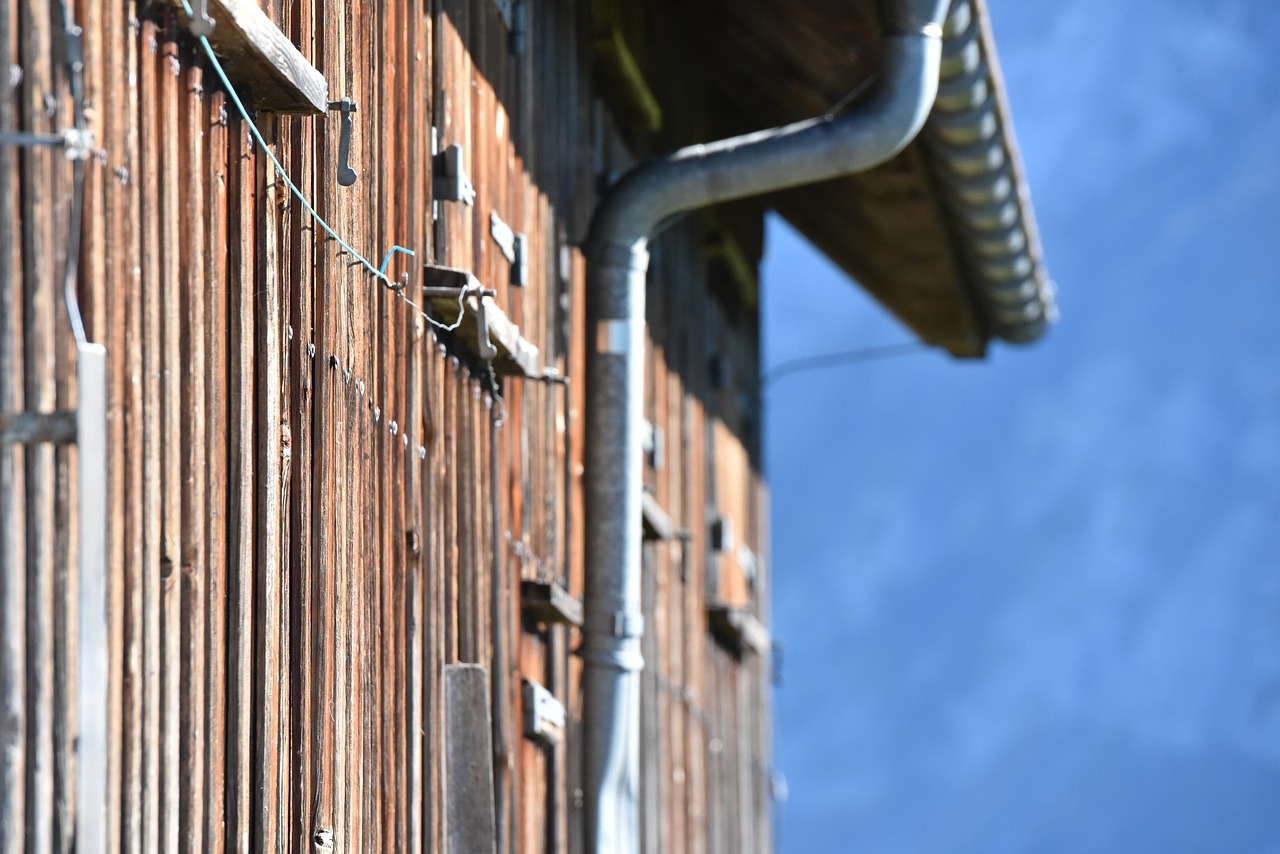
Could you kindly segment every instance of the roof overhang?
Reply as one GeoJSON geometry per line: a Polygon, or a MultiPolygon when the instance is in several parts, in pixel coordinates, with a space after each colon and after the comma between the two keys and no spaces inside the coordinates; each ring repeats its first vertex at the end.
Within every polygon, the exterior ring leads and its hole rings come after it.
{"type": "MultiPolygon", "coordinates": [[[[1039,338],[1054,316],[1052,288],[1044,265],[1033,212],[1013,130],[984,0],[954,0],[946,29],[946,46],[939,97],[924,134],[896,158],[871,172],[774,194],[767,202],[921,338],[960,357],[980,357],[993,337],[1022,344],[1039,338]]],[[[779,125],[830,112],[854,110],[876,84],[880,31],[875,0],[708,0],[689,13],[708,53],[707,66],[727,123],[747,129],[779,125]]]]}

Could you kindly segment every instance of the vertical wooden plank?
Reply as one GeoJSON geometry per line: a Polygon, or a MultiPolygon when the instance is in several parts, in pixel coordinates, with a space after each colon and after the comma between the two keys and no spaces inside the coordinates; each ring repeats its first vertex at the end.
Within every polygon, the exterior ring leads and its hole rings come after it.
{"type": "Polygon", "coordinates": [[[123,217],[123,277],[119,284],[124,295],[124,351],[119,361],[124,365],[124,546],[123,717],[122,849],[131,854],[144,850],[144,768],[143,735],[144,706],[143,557],[144,525],[143,498],[143,351],[141,249],[142,229],[139,156],[139,73],[142,63],[136,1],[125,6],[129,29],[124,41],[126,92],[123,113],[125,117],[121,172],[123,217]]]}
{"type": "Polygon", "coordinates": [[[163,366],[161,299],[164,273],[160,266],[160,144],[158,77],[159,72],[158,37],[154,20],[143,20],[140,33],[139,68],[139,206],[141,218],[142,324],[142,583],[142,717],[140,722],[142,747],[142,850],[148,854],[161,851],[160,814],[164,804],[161,771],[162,575],[162,484],[159,477],[162,454],[161,378],[163,366]]]}
{"type": "Polygon", "coordinates": [[[479,576],[474,536],[476,518],[475,479],[474,414],[473,385],[468,373],[464,372],[459,375],[456,390],[458,447],[457,476],[457,527],[459,591],[459,659],[463,662],[480,663],[480,655],[478,646],[481,627],[477,622],[479,576]]]}
{"type": "MultiPolygon", "coordinates": [[[[312,377],[314,382],[311,475],[313,516],[312,537],[311,649],[313,654],[310,741],[310,761],[314,778],[310,824],[312,839],[333,841],[337,833],[336,729],[335,712],[340,703],[337,690],[334,629],[339,613],[336,608],[335,557],[337,442],[334,430],[336,405],[333,373],[326,362],[337,335],[331,304],[335,290],[332,279],[335,273],[332,245],[326,237],[314,240],[313,340],[315,347],[310,348],[312,377]]],[[[335,161],[324,124],[316,123],[315,132],[315,207],[322,215],[332,218],[331,183],[335,161]]],[[[336,68],[340,51],[336,41],[337,15],[326,14],[328,7],[315,7],[316,54],[321,67],[336,68]]]]}
{"type": "MultiPolygon", "coordinates": [[[[131,115],[121,106],[127,102],[127,86],[123,83],[128,32],[124,22],[125,3],[90,4],[86,26],[86,54],[89,70],[88,98],[94,103],[112,102],[116,109],[96,111],[104,146],[109,153],[107,165],[90,171],[101,190],[91,195],[101,201],[86,207],[85,217],[97,239],[90,238],[87,249],[91,280],[101,279],[104,298],[94,298],[94,340],[105,341],[108,351],[108,507],[123,508],[126,465],[123,458],[126,369],[125,323],[124,310],[127,272],[123,264],[127,249],[124,198],[126,191],[118,177],[123,166],[124,144],[131,115]]],[[[108,699],[105,711],[108,744],[107,769],[106,852],[119,852],[122,839],[123,725],[124,583],[124,511],[109,513],[107,576],[108,626],[108,699]]]]}
{"type": "Polygon", "coordinates": [[[450,658],[450,622],[448,617],[451,587],[446,556],[448,541],[445,529],[447,439],[451,429],[446,419],[446,406],[449,396],[446,386],[448,370],[443,347],[434,331],[430,337],[428,347],[432,373],[429,391],[433,425],[430,450],[432,492],[429,504],[431,530],[430,549],[432,582],[429,596],[433,642],[428,661],[432,688],[431,703],[431,744],[430,767],[431,795],[428,802],[432,819],[427,849],[439,851],[443,847],[446,829],[446,817],[444,809],[446,782],[443,774],[445,741],[444,726],[443,667],[450,658]]]}
{"type": "Polygon", "coordinates": [[[458,450],[459,440],[458,389],[461,384],[458,359],[449,357],[443,368],[444,381],[440,389],[444,402],[442,422],[444,431],[444,450],[441,462],[442,487],[441,491],[442,541],[441,554],[445,578],[444,593],[444,662],[451,663],[461,660],[461,608],[458,533],[458,450]]]}
{"type": "MultiPolygon", "coordinates": [[[[291,460],[289,520],[290,594],[290,681],[291,737],[290,741],[291,817],[288,839],[293,850],[307,850],[314,842],[317,796],[314,754],[317,709],[313,688],[319,684],[314,666],[316,651],[314,640],[316,607],[313,596],[316,551],[312,456],[316,447],[315,425],[318,412],[315,396],[315,362],[312,355],[320,330],[314,320],[315,263],[323,242],[316,239],[317,225],[290,199],[288,274],[293,295],[289,309],[294,336],[290,348],[290,394],[289,420],[291,460]]],[[[315,121],[299,120],[290,123],[288,166],[293,180],[306,196],[314,199],[315,121]]],[[[306,57],[316,59],[318,49],[315,33],[316,22],[312,3],[289,4],[292,38],[306,57]]]]}
{"type": "MultiPolygon", "coordinates": [[[[241,404],[254,402],[254,481],[253,628],[253,659],[257,677],[253,685],[253,847],[262,851],[280,847],[279,757],[287,750],[280,728],[280,698],[282,675],[280,664],[281,572],[281,366],[282,352],[277,219],[280,215],[277,178],[266,152],[256,152],[254,225],[258,224],[252,295],[254,327],[240,330],[254,343],[254,398],[241,397],[241,404]]],[[[270,140],[276,136],[270,117],[263,136],[270,140]]]]}
{"type": "Polygon", "coordinates": [[[182,75],[181,137],[185,140],[180,171],[189,177],[182,195],[180,254],[182,292],[181,333],[183,355],[180,394],[180,432],[176,438],[182,453],[181,653],[179,851],[189,854],[204,851],[206,707],[206,589],[211,568],[207,551],[207,473],[212,468],[206,431],[206,366],[205,187],[208,177],[205,144],[206,105],[203,70],[187,62],[182,75]]]}
{"type": "MultiPolygon", "coordinates": [[[[298,767],[292,760],[293,732],[292,700],[293,614],[292,584],[293,544],[291,525],[293,502],[293,413],[291,407],[294,378],[292,356],[297,343],[290,309],[295,298],[292,285],[292,254],[295,248],[291,216],[297,209],[279,175],[272,177],[270,169],[267,175],[276,199],[267,206],[280,221],[273,225],[271,237],[271,281],[277,290],[274,331],[277,350],[278,375],[276,384],[271,386],[277,411],[271,429],[277,431],[275,453],[278,481],[272,500],[272,511],[276,517],[276,546],[274,560],[276,611],[274,630],[267,638],[276,648],[276,702],[272,725],[275,729],[275,785],[271,795],[277,810],[271,844],[275,850],[288,850],[295,827],[292,770],[298,767]]],[[[277,156],[288,169],[292,126],[297,122],[291,117],[277,117],[277,156]]]]}
{"type": "Polygon", "coordinates": [[[160,532],[160,782],[159,841],[161,851],[177,851],[179,838],[180,766],[180,702],[181,668],[182,446],[179,439],[183,417],[181,394],[183,289],[181,278],[181,247],[179,188],[183,184],[179,150],[179,103],[178,76],[180,72],[175,24],[170,19],[170,31],[164,35],[157,64],[158,90],[159,182],[157,295],[160,303],[160,407],[159,466],[161,527],[160,532]]]}
{"type": "MultiPolygon", "coordinates": [[[[0,445],[0,850],[17,851],[23,848],[25,827],[26,699],[26,648],[25,459],[21,445],[0,445]]],[[[9,412],[24,410],[22,370],[22,258],[15,239],[15,219],[10,216],[0,217],[0,411],[9,412]]],[[[12,146],[0,146],[0,204],[10,211],[17,209],[19,195],[14,166],[18,159],[12,146]]],[[[18,58],[15,43],[20,29],[13,26],[17,7],[0,8],[0,68],[10,68],[18,58]]],[[[0,97],[0,131],[11,132],[18,126],[11,97],[0,97]]]]}
{"type": "Polygon", "coordinates": [[[230,181],[228,196],[232,225],[243,239],[230,241],[229,286],[234,294],[229,320],[229,479],[228,596],[227,819],[228,849],[242,853],[250,850],[253,826],[252,729],[253,707],[254,568],[255,426],[253,403],[255,396],[255,304],[256,268],[254,232],[257,201],[257,151],[244,120],[233,114],[230,119],[230,181]]]}
{"type": "MultiPolygon", "coordinates": [[[[422,489],[425,466],[427,427],[423,401],[424,375],[424,319],[409,312],[406,324],[406,421],[411,425],[405,488],[407,586],[405,630],[407,698],[405,729],[407,785],[404,792],[406,848],[412,854],[423,851],[424,819],[424,792],[423,751],[425,743],[427,680],[424,674],[424,601],[426,565],[421,553],[425,536],[422,489]]],[[[424,150],[421,130],[425,127],[423,101],[427,96],[422,52],[428,43],[422,34],[425,17],[418,3],[403,0],[399,5],[405,23],[398,46],[401,64],[407,69],[405,86],[401,86],[397,112],[405,126],[403,153],[399,158],[402,185],[408,188],[408,197],[402,205],[402,223],[409,240],[423,259],[427,249],[423,210],[424,170],[421,166],[424,150]]],[[[420,304],[420,277],[411,274],[410,297],[420,304]]]]}
{"type": "MultiPolygon", "coordinates": [[[[54,821],[54,605],[56,476],[54,448],[47,444],[25,448],[26,550],[26,706],[25,839],[28,850],[52,850],[54,821]]],[[[20,211],[22,287],[23,401],[27,411],[51,411],[56,404],[55,361],[55,221],[52,206],[54,161],[41,149],[23,148],[18,156],[22,186],[20,211]]],[[[48,5],[19,5],[22,79],[20,102],[23,129],[38,132],[56,131],[56,117],[46,109],[45,99],[56,97],[51,53],[52,25],[48,5]]]]}
{"type": "Polygon", "coordinates": [[[204,270],[207,316],[205,342],[207,370],[203,390],[206,402],[207,492],[206,560],[208,569],[205,587],[206,699],[204,761],[205,775],[204,846],[207,851],[222,852],[227,830],[227,722],[228,714],[227,603],[231,552],[229,538],[231,529],[229,491],[231,482],[229,429],[231,409],[229,316],[231,302],[228,272],[231,250],[228,195],[232,169],[238,169],[238,146],[232,147],[226,93],[209,91],[202,117],[208,134],[204,174],[211,185],[205,199],[206,251],[204,270]]]}

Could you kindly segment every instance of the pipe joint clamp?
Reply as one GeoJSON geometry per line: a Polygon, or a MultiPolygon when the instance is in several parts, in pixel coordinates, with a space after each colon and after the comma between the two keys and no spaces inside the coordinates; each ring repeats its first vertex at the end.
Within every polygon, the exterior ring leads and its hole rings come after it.
{"type": "Polygon", "coordinates": [[[613,614],[612,623],[612,633],[614,637],[623,639],[638,638],[642,637],[644,633],[644,617],[642,613],[631,611],[618,611],[613,614]]]}

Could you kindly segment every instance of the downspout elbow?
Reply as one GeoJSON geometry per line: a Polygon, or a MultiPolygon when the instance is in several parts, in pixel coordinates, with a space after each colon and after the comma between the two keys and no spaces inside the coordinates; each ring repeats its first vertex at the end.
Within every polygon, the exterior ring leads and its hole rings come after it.
{"type": "Polygon", "coordinates": [[[886,19],[881,78],[875,95],[851,114],[834,118],[826,116],[713,143],[688,147],[638,167],[613,187],[596,212],[587,243],[586,511],[585,614],[583,657],[585,848],[587,854],[630,854],[638,850],[640,638],[644,629],[640,600],[642,474],[640,424],[643,415],[645,290],[649,241],[675,213],[843,176],[875,167],[903,150],[922,129],[936,96],[946,0],[893,0],[886,19]]]}
{"type": "Polygon", "coordinates": [[[885,20],[880,77],[875,94],[857,110],[845,116],[823,116],[775,128],[685,148],[651,160],[632,170],[610,189],[594,216],[587,242],[588,256],[604,252],[606,247],[629,247],[648,242],[676,214],[705,206],[828,180],[871,169],[891,159],[909,145],[923,128],[936,97],[941,56],[942,24],[948,0],[916,0],[895,3],[885,20]]]}

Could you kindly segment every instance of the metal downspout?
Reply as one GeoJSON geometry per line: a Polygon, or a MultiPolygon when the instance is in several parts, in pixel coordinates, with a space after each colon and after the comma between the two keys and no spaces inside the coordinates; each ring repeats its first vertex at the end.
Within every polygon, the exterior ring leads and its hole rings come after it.
{"type": "Polygon", "coordinates": [[[587,244],[587,363],[585,476],[586,522],[583,780],[586,854],[634,854],[639,848],[638,788],[641,637],[641,542],[643,357],[648,243],[668,217],[687,210],[868,170],[893,157],[915,138],[928,116],[937,92],[943,21],[949,0],[891,0],[886,9],[880,84],[877,92],[858,112],[837,118],[824,117],[680,150],[635,168],[613,187],[596,211],[587,244]]]}

